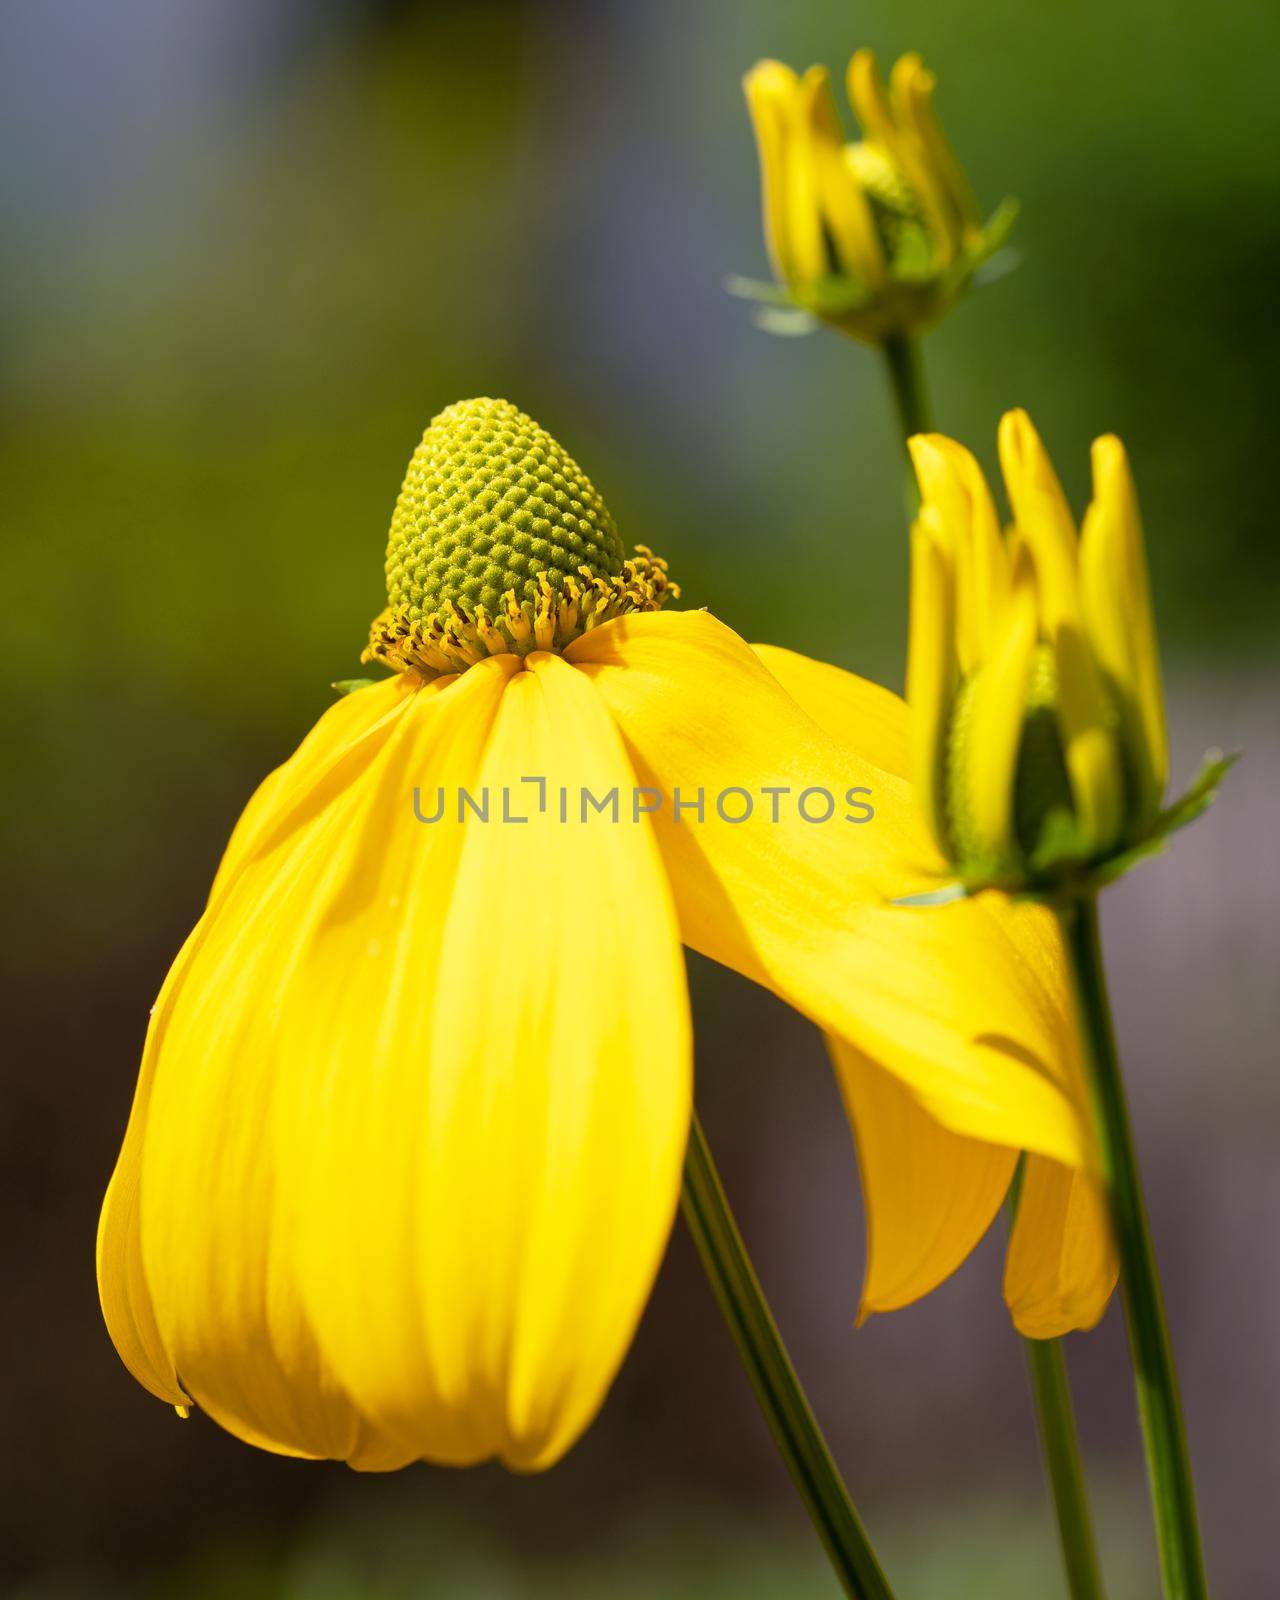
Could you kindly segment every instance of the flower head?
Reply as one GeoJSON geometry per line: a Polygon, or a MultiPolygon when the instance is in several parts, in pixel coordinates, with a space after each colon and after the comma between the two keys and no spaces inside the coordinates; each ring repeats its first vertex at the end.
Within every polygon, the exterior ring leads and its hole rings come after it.
{"type": "Polygon", "coordinates": [[[1115,874],[1203,804],[1221,772],[1215,766],[1180,805],[1162,813],[1168,758],[1157,646],[1137,498],[1123,445],[1111,435],[1093,445],[1093,497],[1079,534],[1052,464],[1026,412],[1012,411],[1000,422],[999,455],[1014,521],[1004,536],[982,472],[968,451],[942,435],[919,435],[909,443],[923,502],[913,533],[909,694],[915,718],[918,778],[933,837],[966,886],[1052,891],[1094,885],[1115,874]]]}
{"type": "MultiPolygon", "coordinates": [[[[252,798],[234,830],[202,916],[173,964],[153,1011],[129,1125],[100,1219],[97,1273],[106,1323],[123,1361],[149,1391],[183,1409],[194,1403],[239,1437],[270,1450],[383,1470],[420,1458],[461,1465],[495,1456],[523,1471],[551,1465],[590,1423],[627,1348],[663,1252],[677,1202],[690,1110],[692,1054],[682,942],[770,987],[855,1053],[868,1083],[930,1127],[1008,1158],[1030,1149],[1055,1173],[1087,1169],[1089,1145],[1058,960],[1036,923],[977,901],[924,918],[889,904],[924,843],[918,808],[895,763],[905,708],[885,691],[863,684],[847,742],[810,716],[762,657],[706,612],[661,613],[670,586],[656,557],[627,561],[606,507],[579,467],[514,406],[484,399],[449,408],[427,430],[397,503],[388,550],[388,608],[374,624],[368,654],[394,672],[336,702],[252,798]]],[[[878,1247],[902,1303],[971,1243],[989,1185],[939,1252],[932,1213],[878,1247]]],[[[1062,1298],[1054,1273],[1023,1290],[1040,1309],[1062,1298]]],[[[785,671],[834,672],[792,656],[785,671]]],[[[1056,1212],[1039,1236],[1062,1237],[1056,1212]]]]}
{"type": "MultiPolygon", "coordinates": [[[[765,238],[784,304],[871,343],[920,331],[940,319],[1010,232],[1015,210],[1009,201],[984,226],[970,184],[945,138],[933,108],[934,78],[914,53],[898,59],[886,90],[873,53],[864,49],[854,54],[848,69],[848,93],[864,137],[846,143],[826,68],[813,66],[800,76],[779,61],[763,60],[745,77],[745,90],[755,129],[761,167],[765,238]]],[[[741,282],[742,292],[767,301],[780,298],[741,282]]]]}

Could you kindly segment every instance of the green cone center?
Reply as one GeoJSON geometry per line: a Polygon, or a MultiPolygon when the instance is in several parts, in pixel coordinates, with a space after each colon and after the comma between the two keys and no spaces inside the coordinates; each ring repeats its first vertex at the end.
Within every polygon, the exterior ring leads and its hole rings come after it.
{"type": "Polygon", "coordinates": [[[432,421],[412,457],[396,503],[387,548],[386,571],[388,606],[406,608],[410,620],[428,617],[450,601],[472,613],[481,606],[496,614],[505,593],[514,592],[518,601],[535,599],[541,575],[558,590],[566,576],[578,576],[584,566],[594,578],[616,577],[623,569],[624,551],[616,526],[601,496],[579,466],[545,430],[509,402],[481,397],[450,405],[432,421]]]}

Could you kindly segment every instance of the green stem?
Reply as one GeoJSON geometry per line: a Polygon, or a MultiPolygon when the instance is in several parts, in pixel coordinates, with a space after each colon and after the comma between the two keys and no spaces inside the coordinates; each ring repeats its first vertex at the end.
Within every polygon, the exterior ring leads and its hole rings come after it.
{"type": "Polygon", "coordinates": [[[777,1444],[847,1595],[857,1600],[892,1600],[892,1594],[790,1361],[736,1225],[699,1120],[694,1114],[686,1158],[681,1209],[718,1303],[777,1444]]]}
{"type": "Polygon", "coordinates": [[[1207,1590],[1188,1451],[1172,1352],[1119,1063],[1105,980],[1095,898],[1090,896],[1059,912],[1071,957],[1076,997],[1089,1070],[1090,1096],[1121,1269],[1127,1327],[1144,1440],[1166,1600],[1206,1600],[1207,1590]]]}
{"type": "MultiPolygon", "coordinates": [[[[1071,1600],[1103,1600],[1104,1592],[1062,1342],[1058,1338],[1042,1339],[1022,1338],[1036,1412],[1041,1449],[1053,1499],[1060,1547],[1071,1600]]],[[[1010,1192],[1009,1219],[1011,1231],[1016,1215],[1025,1169],[1025,1157],[1019,1160],[1010,1192]]]]}
{"type": "MultiPolygon", "coordinates": [[[[904,449],[907,441],[913,434],[932,431],[933,417],[919,342],[907,336],[897,336],[885,341],[883,349],[904,449]]],[[[909,455],[907,459],[906,498],[908,517],[913,520],[919,507],[919,497],[909,455]]]]}

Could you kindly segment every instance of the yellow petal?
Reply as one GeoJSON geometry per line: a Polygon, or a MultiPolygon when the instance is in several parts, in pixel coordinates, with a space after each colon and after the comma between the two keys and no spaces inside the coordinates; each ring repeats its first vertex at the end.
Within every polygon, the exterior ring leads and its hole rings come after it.
{"type": "Polygon", "coordinates": [[[904,123],[899,102],[904,81],[922,70],[917,57],[903,57],[892,73],[894,92],[892,97],[885,89],[873,51],[865,49],[856,52],[849,64],[847,80],[848,95],[867,139],[879,145],[895,164],[920,204],[935,250],[937,268],[945,267],[955,254],[956,230],[949,216],[946,198],[930,168],[924,148],[911,125],[904,123]]]}
{"type": "MultiPolygon", "coordinates": [[[[869,1233],[863,1313],[889,1309],[925,1293],[958,1265],[985,1229],[1006,1190],[1017,1152],[955,1136],[927,1115],[906,1090],[847,1043],[827,1037],[858,1146],[869,1233]]],[[[1056,1209],[1057,1226],[1032,1228],[1066,1170],[1033,1157],[1028,1161],[1029,1209],[1007,1279],[1015,1296],[1015,1311],[1033,1333],[1066,1310],[1080,1320],[1099,1310],[1114,1279],[1114,1267],[1095,1253],[1109,1248],[1106,1230],[1086,1231],[1089,1201],[1098,1194],[1093,1180],[1080,1177],[1069,1204],[1056,1209]],[[1034,1272],[1040,1289],[1027,1280],[1034,1272]]],[[[842,670],[775,647],[755,646],[755,652],[809,715],[834,737],[844,736],[899,777],[907,773],[907,706],[894,694],[842,670]]],[[[1010,926],[1059,1014],[1060,1049],[1077,1103],[1084,1104],[1084,1079],[1067,1004],[1066,975],[1060,931],[1053,916],[1040,908],[1022,907],[1010,926]]]]}
{"type": "Polygon", "coordinates": [[[828,267],[819,209],[817,167],[803,107],[800,79],[784,64],[768,59],[756,65],[743,81],[755,131],[761,168],[765,237],[776,274],[786,284],[805,284],[823,275],[828,267]]]}
{"type": "MultiPolygon", "coordinates": [[[[1004,1198],[1017,1160],[1017,1151],[956,1135],[934,1120],[901,1083],[847,1042],[826,1037],[855,1138],[867,1220],[868,1249],[860,1316],[896,1309],[928,1293],[959,1266],[982,1237],[1004,1198]]],[[[833,737],[842,737],[894,776],[910,776],[909,713],[905,701],[883,688],[835,667],[786,650],[756,644],[755,653],[811,717],[833,737]]]]}
{"type": "Polygon", "coordinates": [[[210,895],[210,901],[234,877],[243,861],[278,839],[303,818],[318,811],[359,772],[395,722],[418,696],[436,694],[455,680],[448,676],[426,684],[414,673],[404,673],[344,696],[330,705],[287,762],[268,775],[253,794],[237,822],[222,858],[210,895]]]}
{"type": "Polygon", "coordinates": [[[239,838],[198,931],[201,939],[175,986],[156,1053],[142,1140],[139,1192],[141,1258],[159,1332],[184,1389],[219,1423],[251,1442],[288,1453],[335,1457],[368,1467],[398,1465],[416,1453],[380,1435],[344,1390],[321,1349],[302,1291],[299,1266],[310,1235],[327,1230],[329,1217],[309,1203],[305,1185],[309,1111],[335,1075],[365,1080],[388,990],[401,978],[377,945],[380,936],[392,950],[405,921],[383,892],[388,881],[426,855],[412,811],[412,786],[449,765],[471,771],[512,664],[489,667],[442,691],[392,684],[362,691],[377,731],[352,740],[352,714],[333,707],[299,755],[269,782],[239,838]],[[378,699],[398,714],[378,717],[378,699]]]}
{"type": "Polygon", "coordinates": [[[173,995],[185,967],[203,937],[199,924],[174,962],[152,1012],[134,1101],[122,1148],[103,1203],[97,1238],[97,1276],[100,1300],[107,1329],[124,1364],[137,1381],[157,1397],[175,1406],[190,1404],[190,1396],[182,1389],[158,1329],[142,1262],[139,1229],[139,1178],[150,1086],[173,995]]]}
{"type": "Polygon", "coordinates": [[[981,468],[968,450],[940,434],[915,435],[908,443],[923,503],[934,507],[948,533],[956,562],[956,647],[962,673],[973,674],[993,649],[1009,597],[1011,582],[1010,558],[1001,535],[995,507],[981,468]]]}
{"type": "MultiPolygon", "coordinates": [[[[189,1403],[158,1328],[142,1259],[139,1229],[139,1199],[142,1157],[153,1078],[164,1047],[174,1005],[191,963],[200,957],[211,919],[206,915],[192,932],[171,969],[152,1012],[132,1110],[121,1152],[105,1198],[98,1233],[98,1281],[105,1321],[122,1360],[138,1381],[159,1397],[175,1405],[189,1403]]],[[[363,744],[383,738],[405,702],[405,682],[397,680],[332,704],[289,762],[268,777],[246,807],[228,845],[211,896],[211,902],[264,835],[282,820],[281,791],[296,805],[314,803],[316,796],[341,787],[344,762],[348,768],[363,744]]]]}
{"type": "Polygon", "coordinates": [[[1077,626],[1062,626],[1052,640],[1058,675],[1059,716],[1065,760],[1083,848],[1090,854],[1106,853],[1118,840],[1123,826],[1125,807],[1124,777],[1114,727],[1114,718],[1104,698],[1099,672],[1086,638],[1077,626]]]}
{"type": "Polygon", "coordinates": [[[997,431],[1000,462],[1017,529],[1034,557],[1041,603],[1041,619],[1045,633],[1052,638],[1062,626],[1078,626],[1080,612],[1077,573],[1077,541],[1074,522],[1065,495],[1042,442],[1025,410],[1005,412],[997,431]]]}
{"type": "MultiPolygon", "coordinates": [[[[335,1063],[303,1113],[309,1205],[324,1222],[308,1230],[302,1259],[306,1302],[334,1372],[380,1428],[414,1454],[460,1464],[496,1455],[523,1471],[551,1465],[590,1422],[629,1343],[663,1250],[677,1201],[690,1104],[690,1040],[679,930],[649,822],[630,811],[633,776],[616,731],[587,679],[555,657],[536,654],[510,679],[467,787],[494,807],[491,820],[440,834],[454,860],[406,860],[368,885],[370,900],[402,895],[400,930],[385,923],[382,976],[360,961],[373,928],[358,920],[328,958],[342,997],[317,1023],[316,1039],[379,1019],[365,1062],[352,1072],[335,1063]],[[620,789],[620,820],[580,807],[584,785],[599,800],[620,789]],[[547,810],[538,811],[539,786],[523,779],[545,779],[547,810]],[[528,821],[498,822],[505,787],[508,814],[528,821]],[[560,821],[559,787],[568,789],[566,821],[560,821]]],[[[417,852],[442,850],[433,828],[417,828],[417,852]]]]}
{"type": "Polygon", "coordinates": [[[1043,1339],[1093,1327],[1101,1317],[1119,1275],[1104,1198],[1093,1177],[1067,1170],[1055,1162],[1032,1157],[1028,1159],[1006,1261],[1004,1294],[1016,1327],[1026,1337],[1043,1339]]]}
{"type": "Polygon", "coordinates": [[[1030,562],[1021,550],[1015,565],[1012,596],[1006,608],[1001,638],[994,646],[989,660],[972,681],[967,734],[964,744],[962,779],[968,811],[968,825],[976,848],[998,862],[1011,856],[1016,850],[1015,825],[1016,774],[1032,667],[1037,643],[1035,589],[1030,562]]]}
{"type": "Polygon", "coordinates": [[[933,76],[913,52],[899,57],[890,73],[890,96],[897,135],[893,153],[917,195],[933,239],[939,268],[952,262],[963,242],[964,224],[947,181],[952,174],[939,171],[933,152],[921,137],[922,122],[936,85],[933,76]]]}
{"type": "Polygon", "coordinates": [[[813,68],[806,74],[801,87],[801,102],[812,145],[821,211],[841,268],[868,288],[883,284],[886,274],[884,253],[866,195],[849,171],[845,157],[844,137],[826,69],[813,68]]]}
{"type": "Polygon", "coordinates": [[[863,48],[854,53],[847,68],[846,86],[849,99],[865,137],[889,150],[896,133],[893,112],[880,72],[875,54],[870,48],[863,48]]]}
{"type": "Polygon", "coordinates": [[[1057,475],[1027,414],[1012,410],[1001,419],[998,439],[1001,462],[1019,533],[1034,558],[1042,633],[1053,649],[1058,675],[1059,713],[1065,759],[1084,848],[1089,854],[1109,850],[1120,834],[1124,805],[1123,779],[1103,686],[1084,631],[1075,526],[1057,475]]]}
{"type": "Polygon", "coordinates": [[[843,740],[884,771],[904,780],[911,779],[911,745],[910,714],[906,701],[883,686],[832,665],[781,647],[754,643],[751,648],[774,677],[814,720],[835,738],[843,740]]]}
{"type": "Polygon", "coordinates": [[[1016,1150],[955,1135],[930,1116],[904,1086],[850,1044],[828,1037],[828,1043],[857,1146],[867,1223],[867,1260],[859,1317],[900,1308],[925,1295],[958,1268],[985,1233],[1006,1195],[1018,1157],[1016,1150]]]}
{"type": "Polygon", "coordinates": [[[1092,449],[1094,496],[1083,525],[1080,562],[1085,625],[1092,648],[1118,698],[1125,748],[1134,781],[1137,808],[1142,822],[1149,822],[1159,810],[1168,776],[1168,750],[1156,632],[1138,503],[1123,444],[1112,435],[1096,440],[1092,449]]]}
{"type": "Polygon", "coordinates": [[[1082,1164],[1090,1157],[1081,1112],[1065,1073],[1062,971],[1035,958],[1021,932],[1029,907],[989,909],[985,899],[924,911],[893,906],[890,899],[921,883],[913,869],[927,851],[912,788],[835,741],[809,719],[737,636],[704,612],[626,617],[606,624],[571,644],[566,654],[590,673],[622,731],[641,781],[669,797],[654,819],[687,944],[769,987],[828,1031],[847,1039],[904,1082],[931,1113],[953,1131],[1082,1164]],[[749,821],[734,824],[720,818],[715,797],[729,786],[749,787],[760,799],[749,821]],[[800,819],[801,790],[833,795],[834,820],[820,825],[800,819]],[[876,815],[863,825],[843,821],[846,791],[870,787],[876,815]],[[705,821],[675,820],[670,802],[677,785],[687,802],[703,789],[705,821]],[[767,788],[784,790],[775,824],[767,788]]]}
{"type": "Polygon", "coordinates": [[[942,130],[933,105],[935,79],[914,54],[899,59],[892,75],[895,97],[903,122],[911,129],[923,150],[927,167],[953,213],[960,242],[974,242],[982,233],[982,218],[966,174],[954,154],[942,130]]]}
{"type": "Polygon", "coordinates": [[[798,81],[794,72],[780,62],[767,60],[759,63],[744,77],[743,84],[755,134],[761,173],[763,224],[767,248],[775,274],[780,281],[790,283],[795,276],[788,227],[786,163],[789,141],[789,105],[798,81]]]}
{"type": "Polygon", "coordinates": [[[955,570],[951,544],[938,524],[937,509],[926,505],[911,530],[910,606],[907,668],[907,698],[911,709],[916,797],[935,844],[944,857],[952,852],[945,794],[948,737],[958,678],[955,645],[955,570]]]}

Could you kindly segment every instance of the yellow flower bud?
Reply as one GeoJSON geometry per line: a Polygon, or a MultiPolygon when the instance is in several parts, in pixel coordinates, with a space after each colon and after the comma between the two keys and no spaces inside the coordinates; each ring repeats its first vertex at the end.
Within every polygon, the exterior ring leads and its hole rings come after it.
{"type": "Polygon", "coordinates": [[[921,434],[909,441],[922,501],[913,532],[908,694],[913,714],[917,779],[934,839],[966,887],[1055,892],[1106,881],[1204,807],[1224,768],[1217,763],[1179,804],[1162,813],[1168,758],[1156,637],[1136,494],[1122,443],[1110,435],[1093,444],[1093,497],[1079,534],[1054,468],[1026,412],[1013,410],[1000,422],[999,454],[1013,521],[1003,536],[990,493],[974,457],[947,437],[921,434]]]}
{"type": "Polygon", "coordinates": [[[743,80],[760,156],[765,240],[779,289],[733,280],[741,293],[829,323],[872,344],[916,332],[938,321],[1007,236],[1016,209],[1007,201],[984,227],[970,185],[944,136],[933,109],[934,77],[912,53],[896,63],[886,89],[871,50],[860,50],[848,65],[848,94],[864,134],[861,141],[847,143],[826,69],[814,66],[801,76],[777,61],[761,61],[743,80]]]}

